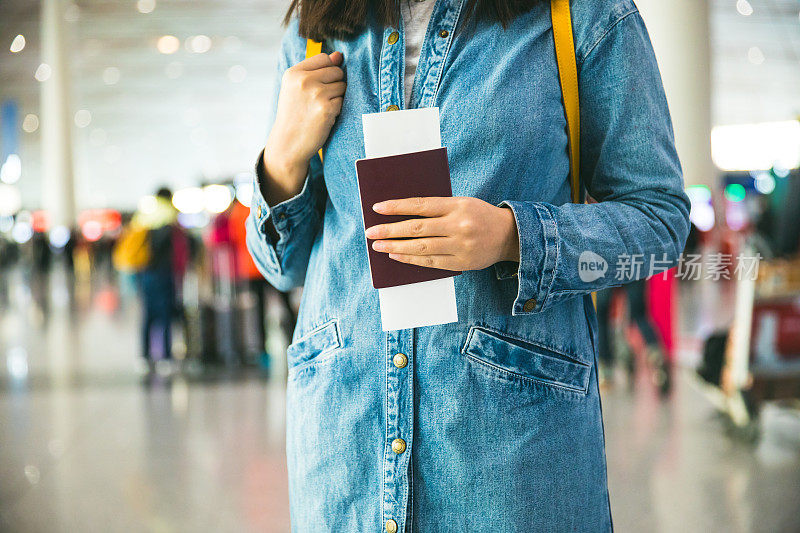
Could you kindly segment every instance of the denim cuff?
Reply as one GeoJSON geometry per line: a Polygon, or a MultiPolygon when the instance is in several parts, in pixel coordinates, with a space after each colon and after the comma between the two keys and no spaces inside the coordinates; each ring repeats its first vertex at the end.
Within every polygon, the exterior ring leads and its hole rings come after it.
{"type": "Polygon", "coordinates": [[[520,263],[508,261],[499,262],[494,265],[496,277],[501,280],[516,277],[518,284],[517,296],[512,306],[512,315],[525,315],[537,313],[547,309],[547,305],[555,275],[558,258],[558,231],[552,212],[543,204],[534,202],[516,201],[504,201],[496,206],[510,208],[515,218],[519,237],[520,263]]]}
{"type": "Polygon", "coordinates": [[[311,165],[306,176],[301,191],[296,195],[275,205],[270,206],[264,195],[261,185],[266,179],[262,149],[255,166],[255,174],[253,186],[253,197],[251,205],[251,216],[254,220],[257,229],[263,236],[267,245],[269,260],[278,268],[280,263],[279,259],[285,248],[292,228],[315,217],[313,191],[310,185],[311,165]]]}

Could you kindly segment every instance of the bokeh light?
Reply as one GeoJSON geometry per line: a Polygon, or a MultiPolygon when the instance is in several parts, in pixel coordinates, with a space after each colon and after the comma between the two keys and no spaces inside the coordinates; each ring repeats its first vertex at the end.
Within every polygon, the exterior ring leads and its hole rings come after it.
{"type": "Polygon", "coordinates": [[[726,186],[724,191],[724,195],[727,200],[734,203],[743,201],[746,195],[746,191],[743,185],[735,183],[726,186]]]}
{"type": "Polygon", "coordinates": [[[210,213],[215,214],[223,212],[229,207],[233,199],[233,196],[229,187],[224,185],[213,184],[205,187],[203,190],[205,198],[205,209],[210,213]]]}
{"type": "Polygon", "coordinates": [[[182,213],[198,213],[204,210],[205,204],[205,196],[203,190],[198,187],[191,187],[175,191],[172,202],[175,208],[179,210],[182,213]]]}
{"type": "Polygon", "coordinates": [[[160,53],[168,55],[177,52],[180,47],[180,42],[178,38],[172,35],[164,35],[158,39],[157,44],[157,48],[160,53]]]}

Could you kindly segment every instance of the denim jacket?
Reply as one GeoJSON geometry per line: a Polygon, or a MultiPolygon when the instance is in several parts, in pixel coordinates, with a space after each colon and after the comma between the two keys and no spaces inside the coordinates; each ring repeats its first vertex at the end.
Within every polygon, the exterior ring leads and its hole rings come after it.
{"type": "MultiPolygon", "coordinates": [[[[459,322],[382,333],[377,292],[371,285],[354,162],[364,156],[361,115],[403,106],[404,33],[401,19],[397,28],[381,27],[371,15],[364,29],[352,40],[328,40],[323,49],[343,51],[347,85],[342,110],[323,148],[324,164],[314,157],[300,194],[271,207],[259,191],[260,166],[247,228],[247,245],[261,272],[279,290],[304,285],[297,327],[288,350],[287,452],[292,523],[294,531],[492,531],[603,531],[611,529],[600,399],[597,384],[597,327],[590,292],[666,269],[676,263],[688,233],[688,207],[666,99],[646,28],[632,0],[573,0],[572,11],[579,81],[581,132],[581,182],[596,204],[571,204],[567,140],[548,1],[503,27],[498,23],[473,20],[455,32],[465,0],[438,0],[425,36],[410,103],[412,107],[440,107],[442,143],[447,147],[454,196],[470,196],[512,209],[520,238],[520,262],[502,262],[455,278],[459,322]],[[391,45],[388,36],[396,30],[400,37],[391,45]]],[[[274,112],[282,70],[304,59],[305,43],[294,19],[284,35],[271,105],[274,112]]]]}

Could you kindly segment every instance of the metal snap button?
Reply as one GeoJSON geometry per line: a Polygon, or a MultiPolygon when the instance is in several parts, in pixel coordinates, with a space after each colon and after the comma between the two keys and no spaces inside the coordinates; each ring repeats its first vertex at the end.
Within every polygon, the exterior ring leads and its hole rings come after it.
{"type": "Polygon", "coordinates": [[[405,451],[407,446],[405,440],[398,438],[393,440],[391,445],[392,447],[392,451],[397,454],[401,454],[405,451]]]}

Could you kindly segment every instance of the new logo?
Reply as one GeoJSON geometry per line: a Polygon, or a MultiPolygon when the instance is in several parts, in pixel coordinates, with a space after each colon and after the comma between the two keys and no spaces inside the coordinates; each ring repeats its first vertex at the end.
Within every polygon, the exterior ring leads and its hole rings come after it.
{"type": "Polygon", "coordinates": [[[608,265],[605,259],[594,252],[589,251],[585,251],[580,254],[578,261],[578,271],[580,279],[584,282],[587,283],[591,282],[603,277],[608,269],[608,265]]]}

